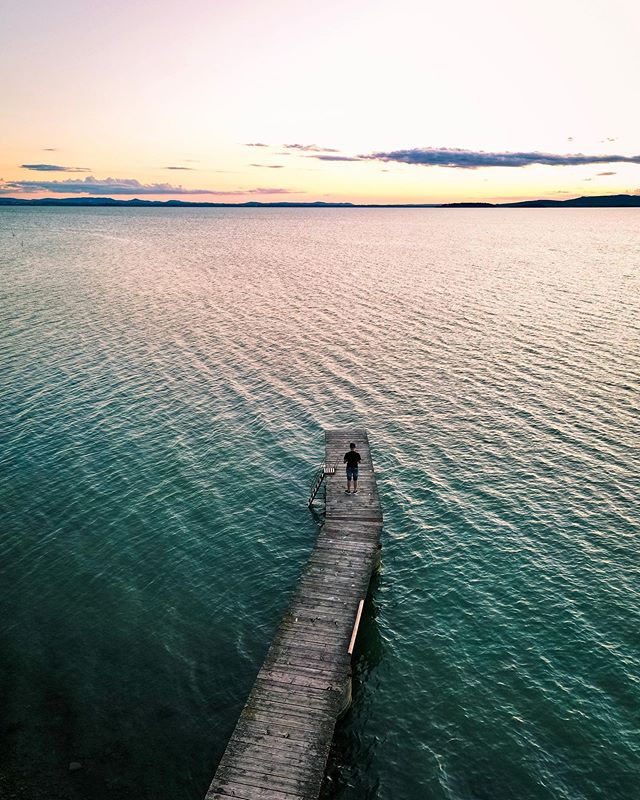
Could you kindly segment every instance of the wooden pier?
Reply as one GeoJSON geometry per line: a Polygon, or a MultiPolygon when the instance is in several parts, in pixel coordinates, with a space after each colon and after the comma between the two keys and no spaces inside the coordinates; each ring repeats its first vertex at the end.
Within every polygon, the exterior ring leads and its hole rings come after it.
{"type": "Polygon", "coordinates": [[[326,476],[326,513],[325,522],[287,610],[282,620],[206,796],[206,800],[315,800],[320,792],[336,720],[349,705],[351,693],[351,654],[363,601],[366,596],[372,572],[378,563],[383,521],[366,430],[362,429],[326,431],[325,436],[325,466],[337,465],[336,473],[326,476]],[[357,495],[347,495],[343,457],[353,440],[361,456],[357,495]]]}

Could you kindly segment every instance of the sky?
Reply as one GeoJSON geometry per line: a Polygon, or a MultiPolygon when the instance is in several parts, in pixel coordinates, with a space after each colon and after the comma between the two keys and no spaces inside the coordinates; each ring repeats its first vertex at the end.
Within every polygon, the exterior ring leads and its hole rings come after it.
{"type": "Polygon", "coordinates": [[[640,192],[640,0],[393,0],[322,0],[109,0],[0,0],[0,197],[84,196],[238,202],[250,200],[404,203],[513,200],[640,192]]]}

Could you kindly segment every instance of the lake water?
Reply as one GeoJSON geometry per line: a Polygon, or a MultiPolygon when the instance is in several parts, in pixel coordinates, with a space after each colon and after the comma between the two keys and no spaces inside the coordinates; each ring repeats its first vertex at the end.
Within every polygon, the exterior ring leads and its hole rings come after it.
{"type": "Polygon", "coordinates": [[[354,705],[337,729],[324,796],[336,800],[636,800],[640,781],[640,584],[638,524],[640,209],[7,209],[0,211],[2,444],[0,562],[1,796],[29,800],[202,800],[314,540],[319,520],[306,509],[308,485],[323,454],[323,428],[355,424],[368,428],[384,512],[383,569],[370,597],[354,663],[354,705]]]}

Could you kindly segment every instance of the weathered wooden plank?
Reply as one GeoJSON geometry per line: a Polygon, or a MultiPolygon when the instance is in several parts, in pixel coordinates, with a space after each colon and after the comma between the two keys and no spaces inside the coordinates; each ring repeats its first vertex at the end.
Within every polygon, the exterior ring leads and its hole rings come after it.
{"type": "Polygon", "coordinates": [[[317,587],[313,594],[308,596],[309,603],[310,602],[315,599],[328,602],[339,602],[341,601],[350,602],[352,598],[350,597],[345,599],[345,593],[332,592],[328,589],[321,590],[317,587]]]}
{"type": "MultiPolygon", "coordinates": [[[[309,737],[308,732],[294,729],[289,726],[283,726],[276,721],[272,721],[266,725],[262,720],[244,720],[240,718],[234,731],[234,735],[230,741],[228,747],[232,746],[236,735],[241,736],[257,736],[262,735],[286,742],[292,742],[298,745],[303,744],[307,744],[311,741],[316,742],[322,741],[314,737],[309,737]]],[[[320,752],[319,745],[315,748],[320,752]]]]}
{"type": "Polygon", "coordinates": [[[349,579],[353,580],[355,579],[366,580],[370,571],[372,558],[367,559],[362,559],[362,566],[358,569],[349,568],[344,562],[338,562],[333,569],[328,567],[324,564],[315,564],[309,565],[301,577],[301,580],[307,578],[321,578],[333,581],[345,581],[349,579]]]}
{"type": "Polygon", "coordinates": [[[342,707],[350,674],[350,661],[347,650],[359,602],[366,594],[373,568],[377,563],[382,523],[382,516],[366,431],[360,427],[341,431],[327,431],[325,435],[325,463],[338,465],[337,473],[326,478],[325,523],[275,636],[211,784],[206,800],[317,800],[337,716],[342,707]],[[343,457],[351,440],[356,442],[362,458],[359,472],[358,495],[346,495],[343,457]]]}
{"type": "MultiPolygon", "coordinates": [[[[299,784],[307,781],[310,777],[317,778],[320,771],[320,778],[323,770],[319,765],[319,757],[324,753],[307,751],[303,753],[298,752],[297,758],[295,752],[288,753],[278,748],[270,748],[263,742],[256,741],[248,745],[246,750],[239,751],[237,761],[230,760],[225,763],[221,762],[220,767],[226,770],[226,774],[220,773],[219,777],[225,777],[235,780],[242,780],[242,769],[255,770],[255,777],[260,778],[260,772],[273,775],[279,775],[297,783],[286,785],[282,782],[276,784],[275,788],[303,793],[303,787],[299,784]]],[[[263,786],[271,784],[271,780],[263,778],[257,782],[263,786]]],[[[239,746],[244,742],[238,741],[239,746]]]]}
{"type": "Polygon", "coordinates": [[[317,680],[339,681],[342,676],[343,670],[343,664],[333,664],[329,662],[319,662],[311,663],[307,660],[303,659],[293,660],[280,660],[276,663],[269,664],[269,666],[278,668],[281,672],[302,677],[308,676],[317,680]]]}
{"type": "Polygon", "coordinates": [[[283,641],[279,641],[272,645],[265,659],[265,663],[270,663],[274,660],[280,658],[286,659],[289,655],[302,656],[315,660],[335,662],[342,650],[340,642],[336,642],[335,645],[329,646],[309,644],[296,641],[291,642],[283,641]]]}
{"type": "Polygon", "coordinates": [[[294,619],[300,621],[304,624],[311,626],[317,621],[325,621],[332,624],[335,630],[339,631],[343,625],[348,625],[353,618],[353,616],[351,608],[341,610],[335,606],[329,605],[322,605],[316,601],[307,606],[300,604],[296,606],[296,615],[294,619]]]}
{"type": "MultiPolygon", "coordinates": [[[[334,522],[343,521],[346,523],[352,522],[356,522],[364,523],[369,522],[382,524],[382,518],[376,514],[373,504],[370,507],[364,504],[355,509],[348,509],[336,502],[332,502],[326,505],[326,513],[332,514],[334,522]]],[[[361,533],[355,530],[349,532],[350,538],[364,540],[368,534],[361,533]]]]}
{"type": "Polygon", "coordinates": [[[347,564],[351,563],[361,565],[366,569],[371,559],[372,553],[376,553],[376,539],[373,537],[356,539],[348,535],[336,535],[318,543],[318,551],[320,554],[328,550],[333,551],[336,555],[338,561],[342,561],[347,564]]]}
{"type": "Polygon", "coordinates": [[[341,691],[344,687],[335,681],[311,676],[302,676],[288,672],[284,666],[282,669],[263,669],[260,674],[264,677],[285,684],[289,684],[295,687],[299,687],[312,688],[329,691],[341,691]]]}
{"type": "Polygon", "coordinates": [[[312,556],[307,567],[304,574],[321,571],[331,573],[335,573],[339,575],[347,573],[356,573],[361,574],[363,570],[367,569],[370,558],[370,553],[366,553],[359,557],[341,554],[337,556],[327,557],[322,551],[312,556]]]}
{"type": "Polygon", "coordinates": [[[340,644],[339,640],[325,632],[314,629],[302,630],[304,629],[292,629],[288,630],[281,630],[278,634],[277,645],[292,646],[298,642],[314,646],[319,645],[324,645],[328,647],[335,646],[336,656],[340,651],[340,644]]]}
{"type": "Polygon", "coordinates": [[[255,693],[251,695],[247,703],[248,706],[257,707],[264,703],[274,702],[291,706],[293,711],[297,708],[306,709],[311,715],[331,713],[335,702],[340,700],[339,694],[320,690],[326,697],[318,697],[305,687],[292,687],[280,684],[276,681],[269,681],[260,685],[261,690],[260,695],[261,699],[257,701],[255,693]]]}
{"type": "Polygon", "coordinates": [[[322,726],[310,721],[305,721],[298,718],[293,718],[289,715],[281,714],[277,714],[274,712],[265,713],[261,712],[254,712],[250,710],[252,712],[247,714],[248,719],[258,725],[262,725],[267,732],[273,727],[284,730],[290,734],[296,734],[299,736],[305,736],[309,738],[314,738],[318,733],[322,726]]]}
{"type": "Polygon", "coordinates": [[[322,571],[310,571],[306,573],[301,577],[299,585],[302,587],[307,586],[311,589],[314,585],[323,588],[329,586],[333,586],[339,591],[347,590],[351,587],[355,587],[361,584],[368,585],[367,574],[332,574],[323,569],[322,571]]]}
{"type": "Polygon", "coordinates": [[[372,557],[377,551],[377,537],[357,538],[347,535],[336,535],[331,538],[321,541],[318,546],[320,553],[324,550],[332,550],[338,555],[340,560],[348,564],[350,563],[362,565],[363,569],[367,569],[372,557]]]}
{"type": "MultiPolygon", "coordinates": [[[[315,631],[323,634],[329,634],[335,641],[335,634],[338,620],[319,617],[315,624],[309,624],[304,618],[305,611],[309,610],[301,606],[296,606],[296,610],[294,614],[283,623],[283,629],[304,633],[312,633],[315,631]]],[[[316,582],[306,581],[303,585],[309,588],[314,587],[321,588],[321,584],[316,582]]],[[[309,598],[310,604],[316,598],[309,598]]]]}
{"type": "Polygon", "coordinates": [[[252,711],[264,713],[282,714],[292,718],[297,717],[309,722],[322,724],[327,717],[328,708],[313,709],[309,707],[295,705],[290,702],[286,702],[278,701],[273,695],[268,698],[261,698],[259,702],[251,704],[252,711]]]}
{"type": "Polygon", "coordinates": [[[319,553],[328,548],[345,559],[350,559],[358,561],[365,561],[369,558],[372,551],[376,549],[380,534],[381,524],[376,522],[374,530],[368,531],[359,530],[350,531],[345,528],[340,530],[333,530],[331,534],[318,540],[317,546],[319,553]]]}
{"type": "Polygon", "coordinates": [[[332,520],[331,526],[324,527],[316,540],[320,548],[327,539],[332,541],[359,544],[361,547],[370,545],[373,540],[378,541],[380,522],[377,520],[357,520],[354,516],[348,519],[336,521],[332,520]],[[365,542],[359,539],[353,537],[357,536],[369,536],[369,540],[365,542]]]}
{"type": "Polygon", "coordinates": [[[206,796],[205,800],[214,800],[218,798],[225,800],[232,798],[236,800],[305,800],[305,796],[298,794],[293,794],[286,792],[247,785],[236,782],[223,781],[217,782],[215,780],[206,796]]]}
{"type": "MultiPolygon", "coordinates": [[[[318,770],[318,752],[287,750],[280,747],[272,747],[263,741],[257,741],[246,742],[237,738],[235,741],[238,747],[237,755],[238,761],[252,764],[259,768],[267,767],[273,764],[280,764],[289,770],[296,770],[299,775],[318,770]]],[[[234,761],[230,760],[224,763],[227,768],[233,768],[234,761]]],[[[290,740],[285,740],[285,744],[290,740]]]]}
{"type": "MultiPolygon", "coordinates": [[[[329,594],[326,591],[311,595],[311,593],[305,596],[299,595],[290,609],[290,613],[286,615],[281,624],[282,629],[308,629],[309,625],[301,620],[300,618],[316,607],[320,610],[325,606],[325,612],[331,612],[335,609],[336,618],[350,610],[351,604],[347,606],[342,606],[337,596],[329,594]]],[[[279,630],[276,638],[279,634],[279,630]]]]}
{"type": "Polygon", "coordinates": [[[308,662],[297,660],[297,662],[279,662],[265,665],[261,671],[264,676],[283,683],[288,679],[290,683],[303,688],[314,688],[326,691],[328,686],[342,689],[342,665],[333,666],[325,662],[317,662],[310,666],[308,662]],[[307,686],[302,681],[308,681],[307,686]],[[313,681],[320,685],[314,685],[313,681]]]}
{"type": "MultiPolygon", "coordinates": [[[[273,711],[265,712],[250,710],[249,716],[251,720],[264,725],[267,732],[273,724],[290,732],[296,732],[300,735],[305,735],[311,738],[318,736],[326,725],[319,724],[315,721],[303,719],[294,715],[284,712],[277,712],[273,711]]],[[[329,718],[327,714],[327,722],[329,718]]]]}
{"type": "Polygon", "coordinates": [[[272,788],[302,795],[306,792],[309,780],[322,779],[322,770],[318,768],[317,760],[304,763],[287,763],[278,758],[272,761],[257,759],[253,750],[239,752],[237,758],[232,755],[222,760],[216,772],[219,780],[225,779],[247,784],[262,788],[272,788]]]}
{"type": "Polygon", "coordinates": [[[317,606],[321,609],[324,605],[328,610],[337,614],[344,613],[350,613],[353,606],[352,598],[333,594],[327,595],[326,592],[315,594],[313,596],[297,591],[291,609],[291,613],[293,620],[298,615],[298,611],[302,611],[317,606]]]}
{"type": "Polygon", "coordinates": [[[286,764],[279,760],[269,762],[256,760],[252,757],[244,759],[241,753],[238,759],[231,757],[228,763],[223,760],[216,771],[220,781],[225,779],[262,788],[272,788],[286,791],[304,796],[307,790],[309,781],[317,778],[322,779],[322,770],[317,767],[317,760],[313,766],[308,765],[286,764]]]}
{"type": "Polygon", "coordinates": [[[317,592],[319,596],[331,588],[340,592],[344,595],[348,593],[352,597],[362,593],[363,589],[365,590],[368,585],[368,581],[358,579],[357,581],[353,580],[343,582],[337,586],[331,587],[331,583],[321,578],[309,577],[300,581],[300,587],[314,594],[317,592]]]}
{"type": "Polygon", "coordinates": [[[351,599],[347,600],[343,599],[333,599],[327,600],[320,596],[308,597],[301,594],[295,598],[295,605],[292,611],[294,618],[301,612],[317,607],[320,610],[325,610],[329,613],[338,615],[343,614],[351,614],[353,607],[353,603],[351,599]]]}
{"type": "Polygon", "coordinates": [[[309,575],[307,574],[300,579],[300,588],[307,589],[311,592],[315,589],[322,590],[330,587],[345,594],[353,594],[352,590],[356,590],[362,585],[367,586],[369,582],[365,576],[337,578],[337,576],[317,575],[309,575]]]}
{"type": "Polygon", "coordinates": [[[347,522],[341,529],[335,529],[319,542],[321,546],[325,544],[332,545],[347,550],[364,552],[374,544],[377,539],[380,523],[376,521],[365,520],[361,525],[366,525],[366,530],[362,527],[356,528],[352,525],[347,525],[347,522]]]}
{"type": "MultiPolygon", "coordinates": [[[[343,652],[341,642],[335,649],[323,651],[314,650],[306,641],[302,647],[298,642],[289,642],[285,640],[268,655],[264,662],[265,666],[274,666],[281,665],[291,662],[295,662],[302,661],[307,664],[320,666],[327,665],[334,665],[341,661],[343,652]]],[[[345,625],[342,630],[343,634],[348,627],[345,625]]]]}
{"type": "MultiPolygon", "coordinates": [[[[295,646],[296,641],[309,643],[313,646],[322,646],[337,653],[340,651],[341,633],[344,623],[333,624],[328,620],[319,619],[314,623],[308,623],[300,616],[296,616],[292,621],[285,624],[278,632],[273,644],[282,644],[287,641],[287,646],[295,646]]],[[[354,594],[362,596],[363,592],[357,592],[354,594]]]]}
{"type": "Polygon", "coordinates": [[[327,691],[326,687],[319,688],[312,686],[292,685],[289,683],[284,683],[277,675],[276,677],[268,676],[261,671],[257,676],[254,688],[257,691],[265,691],[269,693],[275,693],[280,692],[286,696],[308,698],[309,704],[314,703],[320,707],[331,707],[334,694],[340,694],[339,690],[331,691],[327,691]]]}
{"type": "Polygon", "coordinates": [[[309,565],[305,571],[304,576],[321,576],[333,580],[339,579],[343,580],[359,578],[362,578],[363,572],[363,566],[366,570],[366,562],[363,558],[362,566],[359,570],[348,566],[343,561],[339,561],[333,564],[321,563],[315,562],[309,565]]]}
{"type": "Polygon", "coordinates": [[[330,650],[334,644],[338,647],[340,640],[340,624],[335,624],[329,620],[325,619],[319,619],[314,623],[307,623],[302,617],[302,612],[285,623],[284,623],[276,638],[275,642],[280,642],[284,639],[291,640],[295,641],[295,637],[300,637],[300,643],[306,639],[315,639],[324,641],[330,650]]]}
{"type": "MultiPolygon", "coordinates": [[[[278,743],[281,751],[291,743],[292,750],[313,741],[315,743],[314,748],[318,753],[324,752],[324,739],[317,736],[309,736],[308,731],[299,730],[288,725],[283,725],[275,719],[266,724],[261,720],[254,720],[248,721],[239,719],[236,730],[239,737],[254,737],[263,736],[268,737],[269,742],[278,743]]],[[[235,736],[235,730],[234,735],[230,741],[227,749],[234,746],[235,736]]]]}
{"type": "Polygon", "coordinates": [[[305,740],[297,740],[290,737],[279,736],[263,733],[257,733],[249,729],[249,730],[240,731],[234,736],[234,740],[238,746],[243,745],[260,747],[266,752],[274,752],[279,757],[285,759],[316,759],[321,751],[316,747],[312,746],[305,740]]]}

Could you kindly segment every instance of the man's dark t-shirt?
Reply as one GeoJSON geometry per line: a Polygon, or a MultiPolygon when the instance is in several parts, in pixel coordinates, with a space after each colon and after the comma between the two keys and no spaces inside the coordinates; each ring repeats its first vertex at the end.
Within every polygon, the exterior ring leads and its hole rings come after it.
{"type": "Polygon", "coordinates": [[[355,451],[350,451],[345,454],[344,459],[348,468],[357,468],[360,461],[361,461],[361,457],[359,453],[355,451]]]}

